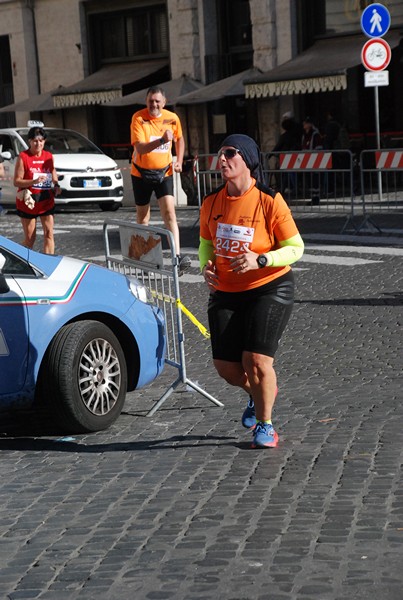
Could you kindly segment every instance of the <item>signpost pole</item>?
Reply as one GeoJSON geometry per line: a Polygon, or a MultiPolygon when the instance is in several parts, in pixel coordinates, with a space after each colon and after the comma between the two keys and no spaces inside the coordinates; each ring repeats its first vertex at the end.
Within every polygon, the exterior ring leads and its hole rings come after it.
{"type": "MultiPolygon", "coordinates": [[[[370,71],[381,72],[385,70],[389,63],[391,58],[391,50],[389,45],[386,41],[382,39],[389,29],[391,24],[390,14],[388,10],[384,5],[377,3],[373,3],[366,7],[363,12],[361,18],[361,27],[366,36],[370,38],[364,45],[362,52],[362,62],[366,69],[370,71]]],[[[375,109],[376,135],[376,145],[378,150],[380,150],[379,95],[378,86],[380,82],[378,78],[374,87],[375,109]]],[[[382,200],[382,174],[380,168],[377,172],[378,182],[378,192],[380,207],[382,200]]],[[[381,85],[386,85],[389,83],[381,83],[381,85]]],[[[365,198],[363,198],[364,203],[365,208],[365,198]]]]}
{"type": "MultiPolygon", "coordinates": [[[[377,148],[379,151],[381,147],[380,142],[380,132],[379,109],[379,97],[378,86],[374,87],[375,106],[375,110],[376,132],[376,138],[377,148]]],[[[382,175],[379,169],[377,174],[378,180],[378,192],[379,202],[382,202],[382,175]]]]}

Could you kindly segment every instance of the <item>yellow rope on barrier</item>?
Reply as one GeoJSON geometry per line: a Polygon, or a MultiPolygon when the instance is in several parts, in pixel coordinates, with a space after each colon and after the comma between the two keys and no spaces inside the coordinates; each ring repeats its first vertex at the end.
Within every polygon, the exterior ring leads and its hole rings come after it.
{"type": "MultiPolygon", "coordinates": [[[[205,326],[202,325],[197,319],[185,306],[179,299],[176,302],[176,306],[182,310],[182,311],[189,319],[199,330],[202,334],[202,335],[208,339],[210,338],[210,333],[205,326]]],[[[165,302],[175,303],[175,299],[169,296],[164,295],[153,290],[151,292],[153,296],[165,302]]]]}
{"type": "Polygon", "coordinates": [[[151,294],[158,299],[163,301],[164,302],[174,303],[175,302],[174,298],[162,294],[153,290],[151,290],[151,294]]]}
{"type": "Polygon", "coordinates": [[[182,303],[179,299],[176,302],[177,305],[182,311],[189,319],[199,330],[202,334],[202,335],[208,339],[210,338],[210,334],[209,332],[197,319],[182,303]]]}

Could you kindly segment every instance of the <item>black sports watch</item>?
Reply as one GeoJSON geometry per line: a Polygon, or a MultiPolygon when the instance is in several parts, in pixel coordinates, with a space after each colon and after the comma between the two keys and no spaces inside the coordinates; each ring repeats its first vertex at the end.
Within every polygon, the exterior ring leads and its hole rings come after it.
{"type": "Polygon", "coordinates": [[[260,268],[267,266],[268,260],[267,256],[266,256],[263,254],[262,254],[258,256],[256,260],[259,267],[260,268]]]}

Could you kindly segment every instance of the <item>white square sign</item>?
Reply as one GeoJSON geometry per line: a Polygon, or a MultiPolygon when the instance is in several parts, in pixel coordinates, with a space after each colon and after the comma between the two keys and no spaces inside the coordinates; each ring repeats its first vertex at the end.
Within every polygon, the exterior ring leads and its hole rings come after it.
{"type": "Polygon", "coordinates": [[[373,71],[366,71],[364,74],[365,87],[388,86],[389,84],[389,71],[380,71],[379,72],[373,71]]]}

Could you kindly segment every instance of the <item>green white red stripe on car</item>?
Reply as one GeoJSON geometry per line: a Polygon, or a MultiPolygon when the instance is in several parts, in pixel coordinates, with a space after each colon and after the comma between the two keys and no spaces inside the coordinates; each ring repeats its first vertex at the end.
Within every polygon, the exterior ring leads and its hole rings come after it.
{"type": "Polygon", "coordinates": [[[78,288],[90,264],[74,259],[63,257],[54,271],[49,277],[42,277],[22,278],[14,277],[15,281],[8,279],[8,283],[10,288],[10,293],[0,296],[0,306],[11,305],[22,305],[60,304],[67,303],[71,300],[78,288]],[[22,297],[18,283],[20,283],[26,297],[22,297]]]}

